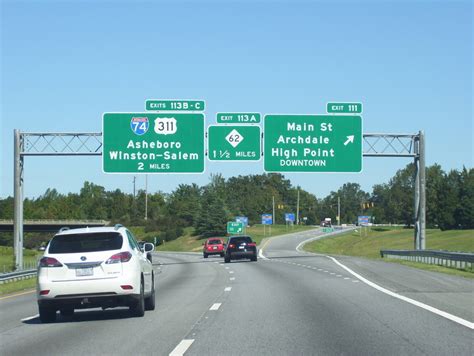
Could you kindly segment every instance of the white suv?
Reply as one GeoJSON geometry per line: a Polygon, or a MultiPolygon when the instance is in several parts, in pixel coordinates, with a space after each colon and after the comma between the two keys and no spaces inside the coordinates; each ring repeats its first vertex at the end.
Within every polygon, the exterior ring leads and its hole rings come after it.
{"type": "Polygon", "coordinates": [[[102,307],[103,309],[120,306],[128,306],[132,315],[140,317],[144,315],[144,310],[155,310],[155,299],[154,276],[150,252],[154,250],[154,245],[146,242],[141,249],[131,231],[120,225],[113,227],[107,227],[72,229],[63,228],[50,241],[39,263],[37,285],[37,298],[41,322],[51,322],[55,321],[58,309],[63,316],[72,316],[75,309],[102,307]]]}

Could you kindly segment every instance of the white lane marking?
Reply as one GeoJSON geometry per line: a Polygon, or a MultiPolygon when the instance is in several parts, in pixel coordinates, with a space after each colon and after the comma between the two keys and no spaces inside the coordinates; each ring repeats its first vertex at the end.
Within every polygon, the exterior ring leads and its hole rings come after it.
{"type": "Polygon", "coordinates": [[[231,281],[235,280],[235,277],[231,277],[230,279],[231,281]]]}
{"type": "Polygon", "coordinates": [[[230,292],[232,289],[232,287],[227,287],[223,290],[226,292],[230,292]]]}
{"type": "Polygon", "coordinates": [[[225,267],[225,269],[229,269],[229,267],[225,267]]]}
{"type": "Polygon", "coordinates": [[[229,271],[229,274],[234,274],[234,271],[229,271]]]}
{"type": "Polygon", "coordinates": [[[318,269],[316,270],[321,271],[323,270],[318,268],[318,269]]]}
{"type": "Polygon", "coordinates": [[[39,314],[37,314],[35,315],[21,319],[22,322],[31,320],[39,317],[39,314]]]}
{"type": "Polygon", "coordinates": [[[261,248],[259,251],[259,257],[265,260],[269,259],[263,255],[263,251],[261,248]]]}
{"type": "Polygon", "coordinates": [[[169,355],[170,356],[182,356],[188,349],[194,341],[194,339],[185,339],[181,341],[169,355]]]}
{"type": "Polygon", "coordinates": [[[344,280],[349,280],[351,278],[347,277],[344,277],[344,280]]]}
{"type": "Polygon", "coordinates": [[[359,281],[358,280],[354,280],[351,282],[355,283],[359,283],[359,281]]]}
{"type": "Polygon", "coordinates": [[[441,310],[418,301],[412,299],[391,291],[374,283],[363,277],[349,268],[338,261],[334,258],[330,256],[326,256],[338,265],[343,268],[361,281],[375,289],[381,292],[416,306],[426,310],[471,329],[474,329],[474,323],[451,314],[441,310]]]}
{"type": "Polygon", "coordinates": [[[214,303],[209,310],[212,311],[217,311],[220,307],[223,304],[221,303],[214,303]]]}
{"type": "Polygon", "coordinates": [[[331,272],[330,275],[335,275],[335,273],[333,272],[331,272]]]}
{"type": "Polygon", "coordinates": [[[342,275],[336,275],[336,277],[342,277],[342,275]]]}

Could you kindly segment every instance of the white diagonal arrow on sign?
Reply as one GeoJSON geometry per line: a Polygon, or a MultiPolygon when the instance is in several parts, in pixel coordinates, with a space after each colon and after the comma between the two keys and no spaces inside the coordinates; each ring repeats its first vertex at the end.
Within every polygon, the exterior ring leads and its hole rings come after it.
{"type": "Polygon", "coordinates": [[[344,146],[348,145],[349,143],[353,143],[354,141],[354,135],[350,135],[346,137],[348,138],[347,139],[344,143],[344,146]]]}

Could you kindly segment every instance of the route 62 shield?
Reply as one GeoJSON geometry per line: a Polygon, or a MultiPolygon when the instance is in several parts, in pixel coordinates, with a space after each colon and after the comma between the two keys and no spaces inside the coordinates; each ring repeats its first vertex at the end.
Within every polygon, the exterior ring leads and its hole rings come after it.
{"type": "Polygon", "coordinates": [[[130,124],[131,126],[132,131],[137,135],[141,135],[145,134],[148,130],[149,126],[149,121],[147,117],[132,117],[130,124]]]}

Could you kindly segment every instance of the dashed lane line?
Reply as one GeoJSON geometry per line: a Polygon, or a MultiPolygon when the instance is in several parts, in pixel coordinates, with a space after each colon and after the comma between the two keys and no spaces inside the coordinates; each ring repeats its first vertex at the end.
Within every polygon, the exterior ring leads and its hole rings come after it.
{"type": "Polygon", "coordinates": [[[214,303],[210,308],[209,310],[212,311],[217,311],[220,307],[223,304],[221,303],[214,303]]]}
{"type": "Polygon", "coordinates": [[[182,356],[187,351],[194,341],[194,339],[185,339],[181,341],[169,355],[170,356],[182,356]]]}

